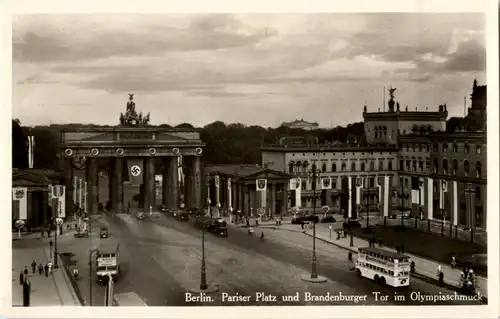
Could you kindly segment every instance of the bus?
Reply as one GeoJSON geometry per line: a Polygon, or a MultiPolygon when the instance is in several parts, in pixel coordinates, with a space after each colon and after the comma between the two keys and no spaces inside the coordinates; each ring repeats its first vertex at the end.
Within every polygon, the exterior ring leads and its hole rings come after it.
{"type": "Polygon", "coordinates": [[[408,287],[410,283],[410,257],[406,255],[389,251],[374,247],[360,247],[355,265],[355,270],[358,276],[367,278],[375,281],[383,285],[386,284],[393,287],[408,287]]]}
{"type": "Polygon", "coordinates": [[[115,294],[113,297],[114,302],[114,306],[131,307],[147,307],[148,305],[134,292],[125,292],[127,293],[123,293],[115,294]]]}

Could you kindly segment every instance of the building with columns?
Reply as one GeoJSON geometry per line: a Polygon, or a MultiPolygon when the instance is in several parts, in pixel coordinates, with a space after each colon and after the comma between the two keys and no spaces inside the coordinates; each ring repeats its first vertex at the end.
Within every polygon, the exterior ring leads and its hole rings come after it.
{"type": "Polygon", "coordinates": [[[85,170],[85,179],[87,183],[85,212],[97,213],[99,200],[98,166],[106,166],[109,177],[109,191],[110,209],[116,212],[123,212],[127,209],[124,200],[123,180],[128,180],[133,185],[139,186],[142,210],[146,212],[156,209],[157,204],[155,188],[155,174],[163,174],[162,203],[171,208],[179,208],[180,204],[181,193],[184,193],[185,207],[197,207],[201,206],[202,172],[201,158],[205,144],[201,141],[198,130],[158,128],[149,126],[149,114],[143,117],[141,113],[135,112],[135,103],[131,94],[126,113],[120,115],[120,125],[112,128],[82,128],[63,131],[61,135],[60,153],[64,163],[64,169],[66,176],[66,214],[72,215],[75,208],[73,200],[74,187],[72,183],[75,169],[85,170]],[[180,190],[179,175],[179,168],[181,168],[184,176],[184,188],[180,190]],[[178,157],[183,157],[181,162],[178,157]]]}
{"type": "MultiPolygon", "coordinates": [[[[301,179],[300,208],[310,208],[313,201],[310,168],[314,162],[320,172],[320,177],[332,178],[332,189],[322,190],[318,179],[316,206],[327,205],[334,211],[343,211],[344,215],[351,209],[349,217],[354,218],[357,212],[374,211],[384,212],[384,198],[387,208],[385,214],[392,215],[399,211],[410,210],[412,215],[432,219],[446,220],[470,228],[486,228],[486,167],[486,86],[479,86],[475,80],[471,96],[472,104],[465,122],[467,126],[459,132],[446,132],[447,105],[439,105],[436,110],[408,110],[407,106],[403,111],[394,99],[395,89],[389,88],[388,111],[369,112],[365,105],[363,112],[366,144],[322,143],[311,143],[312,138],[303,137],[302,144],[295,138],[282,137],[277,144],[262,146],[261,153],[263,167],[287,173],[301,179]],[[365,178],[358,193],[354,180],[365,178]],[[381,177],[389,179],[388,188],[381,187],[381,177]],[[352,198],[356,197],[357,206],[352,198]]],[[[290,207],[296,206],[293,192],[289,192],[288,203],[290,207]]]]}
{"type": "Polygon", "coordinates": [[[205,200],[209,198],[212,211],[219,210],[221,215],[227,215],[232,211],[235,215],[253,217],[258,215],[258,210],[264,207],[268,215],[272,216],[285,214],[288,210],[288,203],[287,199],[291,175],[284,172],[262,167],[258,165],[240,165],[205,165],[204,170],[205,178],[204,182],[203,195],[205,200]],[[267,183],[264,195],[262,191],[257,191],[257,180],[265,179],[267,183]]]}

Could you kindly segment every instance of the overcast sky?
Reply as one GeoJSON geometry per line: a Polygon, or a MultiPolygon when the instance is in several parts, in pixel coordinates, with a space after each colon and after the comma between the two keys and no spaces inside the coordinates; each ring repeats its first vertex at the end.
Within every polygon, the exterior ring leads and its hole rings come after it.
{"type": "Polygon", "coordinates": [[[323,128],[362,120],[363,104],[367,105],[369,111],[376,111],[383,106],[383,85],[397,87],[396,99],[411,110],[437,110],[439,104],[447,102],[450,116],[463,116],[463,98],[470,94],[474,78],[486,85],[485,17],[481,14],[470,13],[456,14],[393,13],[355,14],[271,14],[261,15],[201,14],[179,15],[20,15],[13,21],[13,117],[19,118],[24,125],[77,122],[115,125],[125,108],[129,93],[135,93],[136,110],[151,114],[152,125],[166,123],[174,125],[187,122],[199,127],[217,120],[278,127],[281,122],[302,118],[308,121],[317,121],[323,128]]]}

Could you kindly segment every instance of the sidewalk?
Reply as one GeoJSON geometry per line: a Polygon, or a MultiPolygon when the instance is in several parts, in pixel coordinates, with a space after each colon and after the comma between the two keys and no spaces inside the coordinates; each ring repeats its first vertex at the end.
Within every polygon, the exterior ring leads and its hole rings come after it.
{"type": "MultiPolygon", "coordinates": [[[[50,275],[46,278],[45,274],[39,275],[37,270],[35,274],[32,273],[31,264],[33,260],[44,265],[50,260],[53,262],[53,258],[50,258],[49,245],[50,240],[54,241],[54,237],[41,239],[39,234],[32,236],[27,236],[21,239],[12,242],[12,306],[23,306],[22,287],[19,282],[19,275],[26,265],[29,271],[28,279],[31,284],[30,306],[80,306],[78,299],[64,268],[60,257],[58,263],[60,268],[54,269],[50,275]]],[[[63,232],[62,237],[73,236],[74,232],[63,232]]]]}
{"type": "MultiPolygon", "coordinates": [[[[250,226],[254,228],[265,228],[278,230],[282,230],[294,232],[298,232],[301,233],[307,228],[301,229],[300,225],[295,224],[291,224],[291,216],[290,218],[282,220],[282,224],[279,226],[276,225],[276,221],[274,220],[265,221],[256,226],[254,221],[258,218],[250,218],[250,226]]],[[[221,217],[227,223],[228,227],[236,228],[241,229],[246,228],[246,223],[241,223],[237,224],[231,223],[230,224],[229,217],[221,217]]]]}
{"type": "MultiPolygon", "coordinates": [[[[353,247],[350,247],[350,240],[349,236],[336,240],[337,236],[336,232],[332,231],[332,238],[330,241],[330,233],[328,228],[323,227],[318,224],[316,228],[316,237],[317,239],[357,253],[359,247],[368,247],[369,245],[368,241],[355,237],[353,240],[353,247]]],[[[425,277],[438,280],[437,271],[438,263],[434,261],[429,260],[410,254],[404,253],[412,258],[415,262],[416,273],[425,277]]],[[[455,287],[459,287],[459,282],[461,269],[454,269],[447,265],[441,265],[444,275],[444,281],[445,283],[455,287]]],[[[482,277],[476,276],[478,284],[477,290],[482,296],[487,297],[487,292],[488,288],[487,283],[487,279],[482,277]]],[[[312,230],[308,230],[303,233],[312,236],[312,230]]],[[[394,249],[386,247],[382,247],[387,250],[394,251],[394,249]]]]}

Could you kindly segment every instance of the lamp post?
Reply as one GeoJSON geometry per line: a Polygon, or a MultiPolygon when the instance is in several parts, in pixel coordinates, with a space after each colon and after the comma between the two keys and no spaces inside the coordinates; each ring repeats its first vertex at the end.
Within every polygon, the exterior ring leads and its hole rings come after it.
{"type": "Polygon", "coordinates": [[[59,268],[58,263],[58,250],[57,246],[58,232],[60,227],[63,223],[63,219],[59,217],[58,217],[54,219],[54,224],[56,227],[55,237],[54,250],[54,268],[57,269],[59,268]]]}
{"type": "MultiPolygon", "coordinates": [[[[208,285],[206,279],[206,272],[205,249],[205,218],[207,214],[204,214],[203,219],[201,222],[202,232],[201,245],[202,243],[201,270],[201,279],[200,283],[199,288],[194,288],[190,289],[191,292],[200,293],[208,293],[215,292],[219,290],[219,285],[208,285]]],[[[209,196],[208,197],[210,185],[209,183],[210,181],[210,176],[208,175],[206,176],[207,198],[206,202],[207,210],[209,212],[211,202],[209,196]]]]}
{"type": "Polygon", "coordinates": [[[98,249],[89,249],[89,306],[92,306],[93,302],[93,296],[92,291],[93,283],[92,278],[93,280],[92,263],[92,255],[94,252],[99,254],[100,253],[98,249]]]}
{"type": "Polygon", "coordinates": [[[367,183],[368,189],[367,194],[367,198],[366,213],[367,217],[366,228],[369,228],[369,216],[370,194],[370,187],[371,187],[370,183],[370,179],[371,178],[367,177],[367,183]]]}
{"type": "Polygon", "coordinates": [[[305,275],[300,279],[310,282],[318,282],[318,283],[327,281],[326,277],[318,276],[317,272],[316,255],[316,244],[315,246],[316,238],[316,221],[315,217],[316,217],[315,211],[316,207],[316,190],[317,180],[319,173],[317,169],[316,163],[313,163],[312,168],[308,173],[312,173],[312,179],[313,201],[313,216],[312,220],[313,226],[313,244],[312,261],[312,265],[311,272],[309,276],[305,275]]]}

